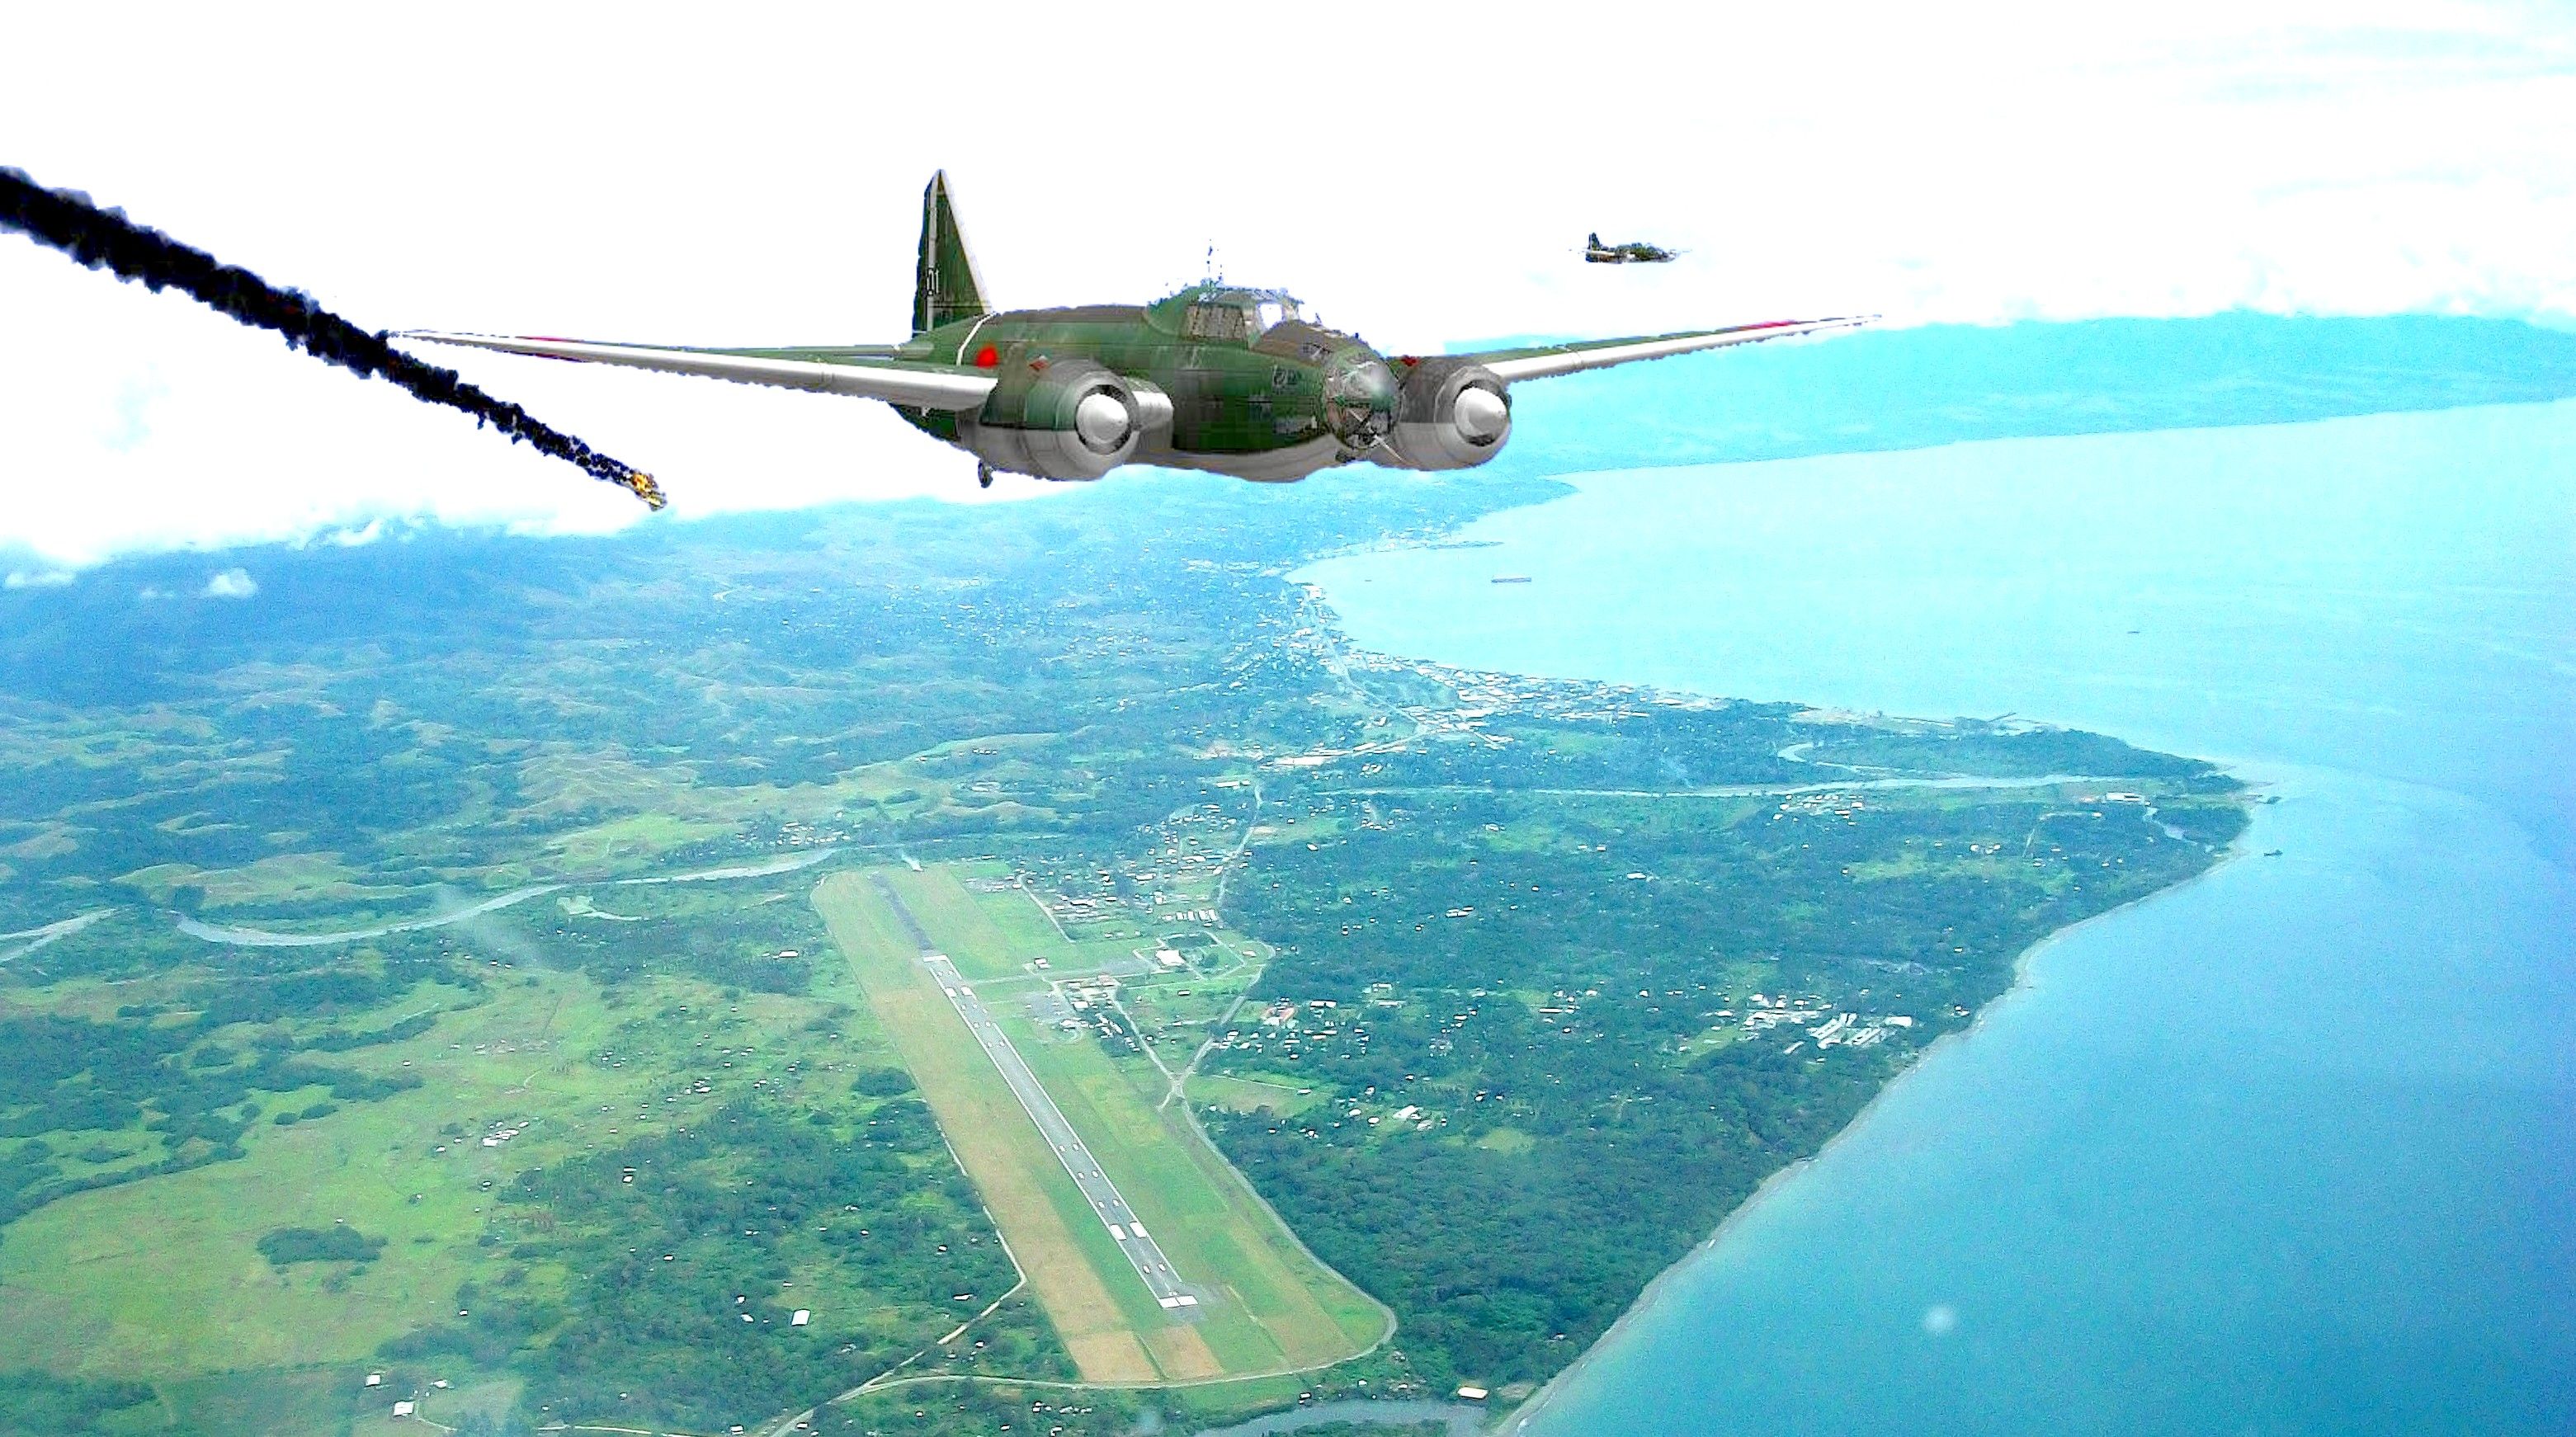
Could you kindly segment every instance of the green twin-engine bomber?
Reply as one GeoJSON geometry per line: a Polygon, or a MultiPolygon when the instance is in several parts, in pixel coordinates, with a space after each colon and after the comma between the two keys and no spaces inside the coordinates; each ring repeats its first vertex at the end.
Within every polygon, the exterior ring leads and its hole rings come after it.
{"type": "Polygon", "coordinates": [[[1424,471],[1470,467],[1490,461],[1510,438],[1513,384],[1559,374],[1858,325],[1864,318],[1782,321],[1684,333],[1439,356],[1384,356],[1355,335],[1321,326],[1307,308],[1282,291],[1202,283],[1150,304],[991,311],[959,229],[943,173],[933,177],[924,196],[911,340],[899,345],[721,349],[660,347],[416,331],[401,338],[882,399],[917,427],[976,456],[983,483],[999,471],[1057,480],[1093,480],[1128,462],[1200,469],[1258,481],[1294,481],[1325,467],[1360,461],[1424,471]]]}
{"type": "Polygon", "coordinates": [[[1596,232],[1588,235],[1583,254],[1585,262],[1599,264],[1668,263],[1678,258],[1681,252],[1643,241],[1634,241],[1605,244],[1596,232]]]}

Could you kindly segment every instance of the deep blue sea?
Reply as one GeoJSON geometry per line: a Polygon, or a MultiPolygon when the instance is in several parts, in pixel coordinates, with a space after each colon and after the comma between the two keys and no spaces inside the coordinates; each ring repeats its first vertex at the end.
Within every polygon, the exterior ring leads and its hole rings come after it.
{"type": "Polygon", "coordinates": [[[2022,715],[2225,761],[2271,796],[2237,856],[2205,879],[2058,936],[1970,1036],[1936,1050],[1812,1164],[1782,1177],[1663,1282],[1529,1420],[1536,1437],[1675,1433],[2565,1434],[2576,1431],[2576,401],[2379,415],[2262,427],[2111,434],[1582,476],[1573,497],[1489,517],[1466,534],[1501,547],[1364,553],[1310,569],[1362,644],[1465,665],[1913,715],[2022,715]]]}

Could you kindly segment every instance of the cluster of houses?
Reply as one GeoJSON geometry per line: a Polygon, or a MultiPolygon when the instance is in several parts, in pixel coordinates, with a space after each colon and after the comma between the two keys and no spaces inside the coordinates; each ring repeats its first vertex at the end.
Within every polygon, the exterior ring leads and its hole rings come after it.
{"type": "Polygon", "coordinates": [[[1124,872],[1107,867],[1056,873],[1029,873],[1007,880],[974,880],[985,892],[1024,886],[1058,926],[1069,932],[1078,925],[1128,918],[1152,923],[1189,922],[1215,927],[1220,920],[1211,898],[1218,876],[1236,848],[1239,820],[1221,804],[1209,803],[1174,814],[1159,826],[1155,839],[1138,864],[1124,872]]]}
{"type": "Polygon", "coordinates": [[[1409,706],[1399,710],[1425,734],[1468,734],[1497,746],[1508,741],[1497,735],[1477,733],[1483,719],[1506,711],[1564,720],[1611,721],[1643,717],[1653,708],[1699,710],[1723,708],[1727,701],[1618,684],[1470,670],[1359,649],[1348,642],[1320,587],[1307,585],[1303,594],[1298,624],[1287,631],[1284,646],[1339,672],[1365,672],[1423,679],[1449,690],[1455,699],[1453,707],[1409,706]]]}
{"type": "Polygon", "coordinates": [[[1058,1015],[1054,1025],[1070,1034],[1087,1027],[1094,1029],[1104,1045],[1132,1052],[1142,1052],[1138,1036],[1122,1019],[1115,1004],[1119,981],[1111,974],[1050,983],[1049,999],[1058,1015]]]}
{"type": "Polygon", "coordinates": [[[835,845],[850,841],[850,831],[839,827],[811,824],[798,820],[789,820],[782,824],[780,830],[780,843],[787,848],[804,848],[835,845]]]}
{"type": "Polygon", "coordinates": [[[1261,1012],[1256,1029],[1233,1028],[1219,1035],[1212,1044],[1216,1049],[1254,1053],[1275,1052],[1287,1061],[1297,1061],[1305,1050],[1347,1038],[1363,1050],[1370,1039],[1366,1026],[1339,1014],[1337,1001],[1326,999],[1272,1002],[1261,1012]],[[1300,1011],[1305,1011],[1305,1021],[1301,1022],[1300,1011]]]}
{"type": "Polygon", "coordinates": [[[1860,795],[1837,792],[1816,792],[1791,795],[1780,803],[1774,817],[1775,822],[1784,817],[1834,817],[1852,820],[1868,806],[1860,795]]]}
{"type": "MultiPolygon", "coordinates": [[[[1748,1009],[1742,1015],[1742,1027],[1751,1035],[1786,1026],[1804,1030],[1807,1036],[1793,1042],[1784,1052],[1797,1053],[1812,1043],[1819,1052],[1835,1047],[1864,1048],[1884,1041],[1895,1032],[1911,1029],[1916,1021],[1910,1016],[1894,1015],[1863,1020],[1860,1015],[1820,1005],[1812,998],[1773,998],[1757,993],[1750,996],[1748,1009]]],[[[1729,1019],[1737,1016],[1732,1010],[1722,1009],[1712,1016],[1729,1019]]]]}

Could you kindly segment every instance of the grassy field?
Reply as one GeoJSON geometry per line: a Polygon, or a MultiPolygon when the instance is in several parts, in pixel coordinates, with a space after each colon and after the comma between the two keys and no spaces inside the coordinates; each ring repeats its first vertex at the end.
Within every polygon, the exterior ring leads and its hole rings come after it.
{"type": "Polygon", "coordinates": [[[990,1009],[1187,1281],[1219,1294],[1192,1323],[1177,1322],[1154,1302],[916,957],[913,945],[867,874],[838,874],[823,881],[815,900],[957,1150],[1087,1379],[1118,1382],[1197,1381],[1317,1366],[1352,1356],[1380,1338],[1385,1320],[1377,1305],[1310,1259],[1192,1127],[1178,1105],[1158,1110],[1157,1073],[1139,1058],[1132,1077],[1088,1037],[1067,1042],[1027,1020],[1017,996],[1040,990],[1023,965],[1043,952],[1059,969],[1091,966],[1101,956],[1065,942],[1019,892],[972,893],[950,867],[881,872],[928,934],[967,976],[983,975],[990,1009]]]}
{"type": "Polygon", "coordinates": [[[1065,1215],[1088,1212],[1001,1079],[965,1030],[865,874],[837,873],[819,883],[813,900],[884,1027],[1028,1279],[1030,1289],[1087,1381],[1150,1382],[1159,1375],[1134,1325],[1108,1289],[1096,1256],[1084,1247],[1065,1215]]]}
{"type": "Polygon", "coordinates": [[[1195,1099],[1239,1112],[1262,1110],[1285,1116],[1292,1116],[1325,1101],[1309,1087],[1302,1089],[1284,1084],[1248,1079],[1232,1075],[1198,1075],[1191,1080],[1190,1091],[1195,1099]]]}
{"type": "MultiPolygon", "coordinates": [[[[0,1248],[0,1303],[31,1319],[11,1345],[27,1363],[70,1375],[149,1379],[215,1371],[364,1361],[378,1343],[438,1319],[454,1288],[487,1262],[474,1244],[492,1188],[520,1170],[598,1141],[609,1125],[633,1126],[634,1080],[577,1059],[605,1043],[623,1016],[607,1010],[586,981],[553,973],[496,982],[490,1003],[450,1015],[418,1039],[364,1051],[350,1066],[422,1075],[424,1087],[289,1127],[255,1123],[242,1140],[249,1157],[58,1201],[11,1225],[0,1248]],[[327,1264],[273,1270],[253,1246],[268,1229],[343,1223],[388,1240],[382,1258],[353,1274],[327,1264]],[[494,1123],[519,1120],[531,1125],[506,1147],[482,1148],[479,1137],[494,1123]]],[[[293,1110],[321,1093],[280,1094],[272,1106],[293,1110]]]]}
{"type": "Polygon", "coordinates": [[[1034,1025],[1014,1010],[998,1009],[1003,1027],[1161,1244],[1177,1271],[1194,1283],[1219,1287],[1232,1301],[1214,1307],[1204,1333],[1230,1374],[1312,1367],[1351,1356],[1377,1339],[1384,1323],[1378,1308],[1305,1255],[1191,1125],[1182,1104],[1157,1107],[1166,1087],[1149,1063],[1116,1061],[1095,1041],[1045,1043],[1034,1025]],[[1251,1321],[1233,1321],[1238,1310],[1251,1321]]]}
{"type": "Polygon", "coordinates": [[[359,874],[343,865],[335,854],[293,853],[271,856],[238,868],[208,871],[181,864],[156,865],[121,876],[118,881],[132,887],[155,903],[169,903],[174,889],[183,884],[200,887],[206,908],[322,901],[351,904],[405,897],[404,889],[363,883],[359,874]]]}
{"type": "Polygon", "coordinates": [[[1050,965],[1044,976],[1057,976],[1135,962],[1140,949],[1151,949],[1153,942],[1141,934],[1104,937],[1101,924],[1061,931],[1037,902],[1019,888],[979,893],[964,886],[969,881],[997,881],[1009,878],[1009,869],[998,862],[969,862],[939,865],[940,880],[922,881],[924,875],[890,873],[919,922],[940,938],[962,975],[979,983],[996,980],[1037,980],[1041,975],[1030,968],[1032,960],[1043,959],[1050,965]]]}
{"type": "MultiPolygon", "coordinates": [[[[382,1341],[436,1319],[458,1282],[495,1263],[474,1246],[493,1190],[518,1172],[631,1135],[660,1130],[715,1102],[663,1103],[671,1081],[658,1065],[639,1060],[616,1069],[585,1059],[604,1049],[635,1050],[631,1020],[667,999],[714,1005],[712,988],[664,983],[614,1008],[581,976],[539,971],[496,981],[488,1003],[448,1014],[424,1036],[343,1058],[349,1067],[421,1074],[423,1087],[287,1127],[257,1123],[242,1138],[248,1158],[66,1198],[11,1224],[0,1247],[0,1305],[36,1319],[13,1329],[9,1353],[61,1374],[149,1379],[210,1370],[363,1360],[382,1341]],[[381,1258],[353,1274],[330,1264],[272,1270],[253,1245],[270,1228],[342,1223],[389,1240],[381,1258]],[[479,1139],[497,1124],[525,1125],[516,1139],[488,1148],[479,1139]]],[[[794,1031],[812,1001],[745,994],[737,1008],[764,1030],[794,1031]]],[[[267,1106],[289,1111],[323,1094],[317,1089],[274,1096],[267,1106]]],[[[763,1048],[762,1068],[796,1062],[796,1050],[763,1048]]]]}
{"type": "Polygon", "coordinates": [[[962,885],[959,872],[945,864],[921,871],[889,870],[886,876],[920,925],[955,962],[961,975],[974,981],[1023,975],[1031,957],[1046,956],[1057,966],[1067,965],[1064,946],[1035,906],[1016,893],[992,895],[990,907],[962,885]]]}
{"type": "MultiPolygon", "coordinates": [[[[138,1431],[294,1434],[376,1430],[390,1400],[361,1385],[367,1371],[393,1369],[454,1384],[428,1397],[423,1414],[448,1420],[476,1405],[505,1410],[515,1382],[457,1357],[388,1364],[378,1345],[454,1317],[460,1283],[542,1293],[568,1276],[490,1236],[526,1219],[497,1204],[517,1174],[695,1123],[722,1103],[757,1091],[825,1107],[841,1100],[854,1074],[894,1062],[846,969],[825,964],[810,996],[743,992],[683,978],[644,979],[607,991],[582,974],[493,963],[479,995],[434,983],[357,1022],[374,1025],[429,1006],[446,1008],[423,1035],[334,1056],[334,1063],[376,1074],[420,1076],[422,1086],[284,1126],[265,1120],[328,1096],[319,1088],[261,1096],[262,1117],[241,1136],[246,1157],[63,1198],[16,1220],[0,1237],[0,1369],[36,1369],[69,1378],[152,1382],[160,1400],[116,1419],[138,1431]],[[271,1265],[256,1244],[278,1228],[342,1225],[385,1242],[374,1262],[271,1265]]],[[[159,991],[146,983],[64,985],[47,1009],[88,1018],[159,991]]],[[[872,1293],[842,1290],[832,1271],[796,1272],[797,1286],[815,1310],[878,1310],[872,1293]]]]}

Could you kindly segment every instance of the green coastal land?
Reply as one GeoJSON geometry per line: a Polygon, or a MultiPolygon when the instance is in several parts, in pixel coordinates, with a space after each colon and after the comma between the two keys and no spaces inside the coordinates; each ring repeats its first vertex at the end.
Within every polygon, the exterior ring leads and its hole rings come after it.
{"type": "MultiPolygon", "coordinates": [[[[1147,475],[1007,507],[868,506],[670,526],[605,541],[400,530],[371,542],[137,559],[0,596],[0,1332],[0,1433],[540,1431],[1127,1434],[1151,1418],[1178,1432],[1342,1397],[1455,1398],[1504,1412],[1570,1363],[1767,1177],[1819,1148],[1910,1062],[2010,986],[2016,957],[2047,934],[2206,871],[2242,831],[2246,794],[2212,766],[2042,724],[1895,718],[1459,669],[1354,648],[1298,569],[1354,546],[1442,544],[1468,519],[1559,491],[1509,469],[1457,478],[1335,473],[1285,491],[1147,475]],[[204,598],[210,569],[239,566],[257,593],[204,598]]],[[[2395,382],[2360,361],[2248,392],[2308,396],[2395,382]]],[[[2087,406],[2003,396],[1982,411],[2045,427],[2087,406]]],[[[1931,432],[1929,411],[1880,418],[1892,442],[1931,432]]],[[[2172,411],[2197,415],[2225,378],[2199,375],[2172,411]]],[[[2172,417],[2128,389],[2133,428],[2172,417]]],[[[1799,445],[1844,431],[1822,408],[1799,445]]]]}
{"type": "Polygon", "coordinates": [[[1893,721],[1457,670],[1353,650],[1289,570],[1354,543],[1434,542],[1471,495],[1439,487],[1310,489],[1294,507],[1143,485],[1079,501],[971,511],[895,507],[708,525],[615,544],[457,538],[256,556],[263,605],[163,604],[117,570],[85,578],[21,647],[0,750],[8,808],[0,839],[0,1297],[14,1314],[0,1407],[22,1431],[375,1432],[407,1410],[463,1432],[571,1424],[710,1433],[804,1420],[821,1432],[1125,1431],[1150,1408],[1183,1425],[1339,1395],[1519,1397],[1570,1361],[1770,1172],[1813,1151],[1916,1054],[2008,985],[2013,957],[2045,933],[2203,870],[2238,831],[2237,785],[2204,765],[2047,727],[1893,721]],[[955,963],[1196,1300],[1160,1306],[918,958],[931,945],[955,963]]]}

